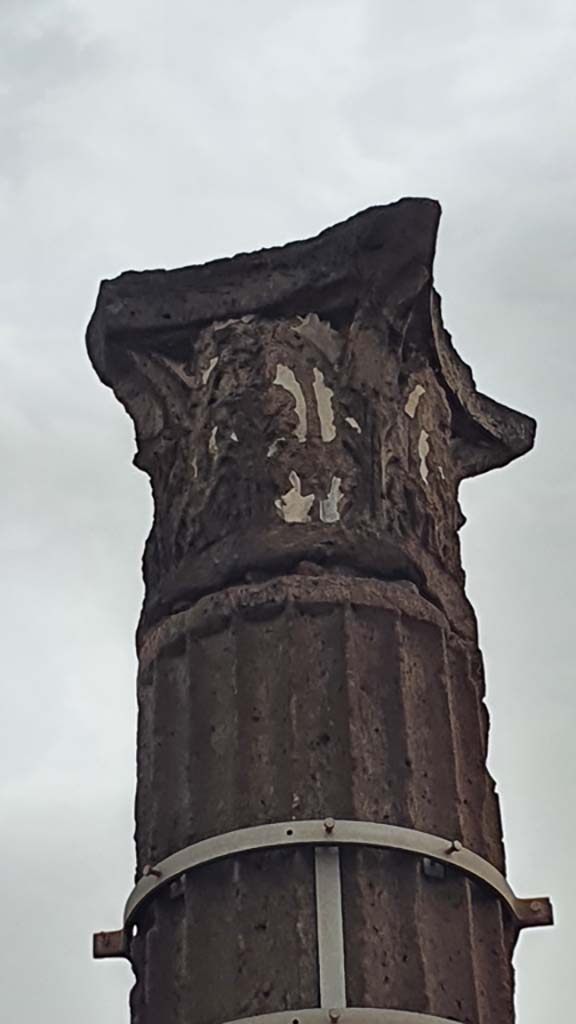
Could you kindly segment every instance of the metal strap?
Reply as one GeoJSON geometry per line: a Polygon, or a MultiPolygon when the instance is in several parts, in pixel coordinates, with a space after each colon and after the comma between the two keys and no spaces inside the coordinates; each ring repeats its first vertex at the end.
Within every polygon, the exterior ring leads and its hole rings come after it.
{"type": "Polygon", "coordinates": [[[316,846],[315,855],[316,912],[319,975],[320,1007],[346,1006],[346,986],[340,860],[338,846],[316,846]]]}
{"type": "Polygon", "coordinates": [[[516,897],[505,877],[488,861],[453,841],[415,830],[380,823],[326,819],[313,821],[297,821],[267,824],[235,831],[203,840],[173,854],[146,871],[129,896],[124,913],[124,926],[128,929],[132,925],[142,904],[161,888],[179,876],[207,863],[227,857],[257,850],[300,845],[329,846],[357,845],[392,849],[428,858],[449,865],[492,890],[506,903],[520,928],[549,925],[553,923],[552,907],[548,898],[522,899],[516,897]]]}
{"type": "Polygon", "coordinates": [[[459,1024],[457,1020],[416,1012],[374,1008],[333,1008],[331,1009],[306,1009],[291,1011],[285,1011],[249,1017],[227,1022],[227,1024],[459,1024]]]}

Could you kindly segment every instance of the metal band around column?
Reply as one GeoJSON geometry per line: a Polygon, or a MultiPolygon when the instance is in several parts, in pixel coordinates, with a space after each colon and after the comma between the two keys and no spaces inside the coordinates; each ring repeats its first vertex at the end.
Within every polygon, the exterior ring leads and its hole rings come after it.
{"type": "Polygon", "coordinates": [[[306,1009],[273,1013],[249,1017],[227,1022],[227,1024],[460,1024],[455,1020],[417,1012],[374,1008],[337,1008],[327,1009],[306,1009]]]}
{"type": "Polygon", "coordinates": [[[346,980],[339,848],[332,846],[315,846],[315,866],[316,912],[320,998],[320,1007],[342,1007],[346,1005],[346,980]]]}
{"type": "Polygon", "coordinates": [[[524,899],[517,898],[506,879],[492,864],[455,841],[402,827],[370,822],[325,819],[313,821],[297,821],[269,824],[238,830],[203,840],[173,854],[144,872],[128,899],[124,914],[124,928],[130,928],[142,904],[167,883],[204,864],[227,857],[257,850],[299,845],[357,845],[392,849],[428,858],[449,865],[492,890],[508,906],[520,928],[549,925],[553,923],[552,907],[548,898],[524,899]]]}

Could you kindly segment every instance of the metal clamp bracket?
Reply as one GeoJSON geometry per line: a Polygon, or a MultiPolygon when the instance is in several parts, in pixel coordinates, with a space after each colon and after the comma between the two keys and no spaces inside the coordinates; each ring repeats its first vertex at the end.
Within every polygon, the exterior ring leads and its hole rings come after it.
{"type": "Polygon", "coordinates": [[[140,879],[128,899],[124,914],[125,928],[133,924],[139,908],[156,891],[180,875],[212,861],[251,851],[299,845],[357,845],[391,849],[425,857],[449,865],[493,890],[508,906],[521,928],[553,924],[552,909],[548,898],[524,899],[517,898],[505,877],[485,859],[465,848],[458,842],[403,827],[365,821],[354,821],[326,819],[267,824],[235,831],[213,837],[188,846],[155,865],[154,870],[140,879]]]}
{"type": "Polygon", "coordinates": [[[227,1024],[460,1024],[455,1020],[417,1012],[374,1008],[350,1008],[316,1009],[305,1009],[293,1011],[285,1011],[249,1017],[227,1022],[227,1024]]]}
{"type": "MultiPolygon", "coordinates": [[[[228,857],[253,851],[306,845],[337,847],[349,845],[375,847],[400,851],[419,856],[454,868],[493,891],[508,907],[520,928],[543,926],[553,924],[552,907],[548,898],[519,899],[514,893],[503,874],[485,859],[465,848],[456,840],[450,840],[408,828],[366,821],[328,820],[294,821],[259,825],[208,838],[178,851],[147,870],[130,894],[124,910],[124,927],[126,935],[134,923],[141,906],[159,890],[178,877],[205,864],[228,857]]],[[[115,953],[105,952],[116,933],[100,933],[95,937],[94,956],[99,957],[128,955],[118,951],[118,939],[113,942],[115,953]]]]}

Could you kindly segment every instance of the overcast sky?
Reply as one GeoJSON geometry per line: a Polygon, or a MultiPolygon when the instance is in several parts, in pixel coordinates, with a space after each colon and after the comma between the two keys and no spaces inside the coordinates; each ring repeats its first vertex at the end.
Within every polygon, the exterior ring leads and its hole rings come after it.
{"type": "Polygon", "coordinates": [[[133,871],[132,827],[135,739],[135,664],[133,636],[142,597],[140,557],[151,514],[147,480],[132,467],[133,443],[130,421],[87,363],[83,336],[100,280],[128,269],[178,266],[307,236],[366,207],[412,194],[438,198],[444,207],[436,272],[447,324],[483,391],[539,419],[537,450],[510,467],[464,485],[463,504],[469,521],[462,534],[469,592],[479,616],[492,718],[491,767],[501,790],[511,883],[521,895],[552,895],[558,926],[523,934],[517,954],[519,1024],[569,1019],[573,1010],[575,873],[574,512],[576,506],[574,308],[576,7],[573,0],[288,0],[97,0],[0,0],[1,379],[3,676],[0,727],[2,1019],[8,1024],[127,1024],[130,970],[122,961],[91,962],[91,932],[118,927],[133,871]]]}

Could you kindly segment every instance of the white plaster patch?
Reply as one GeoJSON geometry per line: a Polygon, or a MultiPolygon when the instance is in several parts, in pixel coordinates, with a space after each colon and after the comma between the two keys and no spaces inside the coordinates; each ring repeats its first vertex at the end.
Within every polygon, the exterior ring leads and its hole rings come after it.
{"type": "Polygon", "coordinates": [[[197,457],[194,457],[192,461],[192,470],[194,479],[198,478],[198,464],[197,457]]]}
{"type": "Polygon", "coordinates": [[[447,480],[446,479],[445,473],[442,466],[438,465],[437,469],[440,476],[443,481],[447,480]]]}
{"type": "Polygon", "coordinates": [[[427,484],[428,482],[429,470],[427,464],[427,457],[430,451],[429,439],[429,435],[427,431],[421,429],[418,442],[418,452],[420,459],[420,474],[423,480],[427,484]]]}
{"type": "Polygon", "coordinates": [[[294,432],[300,443],[306,442],[307,432],[307,412],[305,399],[303,390],[292,369],[282,363],[277,364],[276,376],[273,382],[274,384],[282,387],[290,393],[294,399],[295,403],[295,409],[298,420],[298,423],[294,432]]]}
{"type": "Polygon", "coordinates": [[[357,420],[353,417],[346,417],[345,422],[353,429],[358,433],[362,433],[362,430],[357,420]]]}
{"type": "Polygon", "coordinates": [[[299,321],[299,328],[305,327],[311,324],[312,325],[320,324],[319,316],[313,313],[309,313],[303,317],[299,315],[295,318],[299,321]]]}
{"type": "Polygon", "coordinates": [[[414,418],[420,399],[425,393],[425,388],[420,384],[416,384],[410,394],[405,405],[404,410],[410,418],[414,418]]]}
{"type": "Polygon", "coordinates": [[[223,330],[232,325],[241,323],[248,324],[256,319],[256,314],[246,314],[239,318],[229,318],[223,321],[218,321],[213,324],[213,331],[216,333],[223,330]]]}
{"type": "Polygon", "coordinates": [[[241,321],[237,318],[230,318],[226,320],[214,323],[213,328],[214,333],[216,333],[223,330],[229,326],[241,321]]]}
{"type": "Polygon", "coordinates": [[[208,448],[210,453],[215,457],[218,453],[218,446],[216,438],[217,438],[218,427],[214,426],[210,434],[208,448]]]}
{"type": "Polygon", "coordinates": [[[231,435],[230,433],[230,439],[235,442],[238,443],[239,441],[239,439],[235,431],[232,431],[231,435]]]}
{"type": "Polygon", "coordinates": [[[320,500],[320,519],[326,523],[334,523],[340,520],[339,504],[343,496],[341,488],[342,479],[337,476],[333,476],[331,480],[330,487],[326,498],[320,500]]]}
{"type": "Polygon", "coordinates": [[[326,385],[323,373],[316,368],[313,369],[313,387],[315,395],[320,423],[321,434],[322,440],[326,443],[332,441],[336,436],[336,430],[334,420],[334,414],[332,400],[335,391],[326,385]]]}
{"type": "Polygon", "coordinates": [[[216,356],[210,360],[208,367],[202,372],[202,383],[205,385],[208,381],[211,374],[218,362],[218,357],[216,356]]]}
{"type": "Polygon", "coordinates": [[[314,313],[310,313],[303,317],[297,317],[298,323],[292,328],[296,334],[308,343],[313,345],[322,352],[324,356],[334,363],[338,357],[343,347],[343,337],[333,329],[329,323],[323,321],[314,313]]]}
{"type": "Polygon", "coordinates": [[[291,489],[275,501],[275,506],[279,514],[284,521],[288,523],[305,523],[310,521],[310,512],[315,500],[315,494],[303,495],[301,491],[301,480],[296,472],[292,471],[289,474],[289,480],[292,485],[291,489]]]}
{"type": "Polygon", "coordinates": [[[275,454],[278,449],[281,442],[285,441],[285,437],[279,437],[272,442],[269,447],[267,451],[267,458],[271,458],[275,454]]]}

